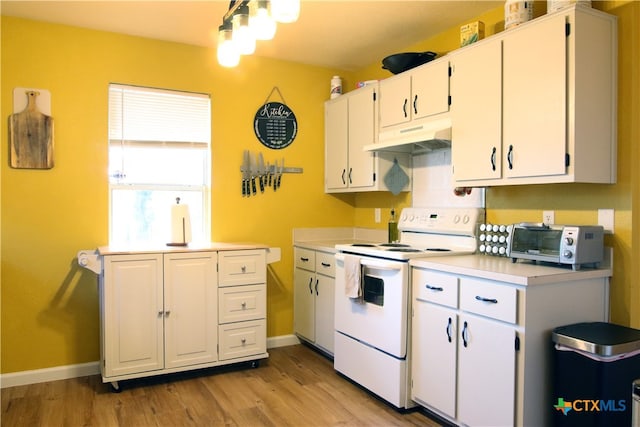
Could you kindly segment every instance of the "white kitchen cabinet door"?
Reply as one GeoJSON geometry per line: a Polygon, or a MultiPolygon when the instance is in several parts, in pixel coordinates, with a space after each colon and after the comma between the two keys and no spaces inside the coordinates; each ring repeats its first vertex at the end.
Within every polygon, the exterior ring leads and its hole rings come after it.
{"type": "Polygon", "coordinates": [[[567,48],[566,19],[564,15],[558,16],[529,25],[515,31],[503,39],[503,161],[505,177],[529,177],[565,174],[565,167],[567,148],[567,108],[574,108],[567,105],[567,48]]]}
{"type": "Polygon", "coordinates": [[[411,77],[409,73],[405,73],[385,79],[380,81],[380,128],[386,127],[408,122],[411,120],[411,108],[410,104],[411,92],[411,77]]]}
{"type": "Polygon", "coordinates": [[[412,120],[420,119],[449,111],[449,62],[445,60],[438,60],[417,68],[411,71],[412,78],[411,87],[411,100],[410,107],[412,120]]]}
{"type": "Polygon", "coordinates": [[[104,317],[102,323],[103,332],[104,376],[108,377],[164,369],[164,351],[163,328],[164,315],[163,296],[163,269],[162,254],[139,254],[110,256],[104,258],[104,273],[101,283],[103,299],[101,303],[104,317]]]}
{"type": "Polygon", "coordinates": [[[348,125],[349,121],[348,104],[348,97],[342,96],[325,104],[325,190],[347,189],[348,160],[348,125]]]}
{"type": "Polygon", "coordinates": [[[456,416],[456,385],[457,315],[455,310],[418,300],[414,300],[412,347],[412,398],[421,401],[453,418],[456,416]]]}
{"type": "Polygon", "coordinates": [[[512,426],[515,421],[515,380],[516,376],[515,363],[515,345],[516,333],[514,327],[499,322],[476,316],[463,314],[459,316],[458,331],[458,360],[457,419],[466,425],[475,426],[512,426]]]}
{"type": "Polygon", "coordinates": [[[451,113],[453,125],[452,130],[452,159],[454,179],[458,182],[471,181],[481,179],[499,179],[502,175],[502,41],[498,39],[473,46],[466,47],[452,57],[451,96],[451,113]]]}
{"type": "Polygon", "coordinates": [[[374,177],[375,171],[375,153],[364,151],[362,147],[375,143],[377,134],[376,121],[376,103],[375,99],[377,90],[374,86],[367,86],[354,93],[349,97],[348,116],[349,116],[348,131],[348,161],[349,165],[348,178],[348,184],[350,188],[362,188],[373,187],[375,183],[374,177]]]}
{"type": "Polygon", "coordinates": [[[315,342],[315,298],[314,294],[315,278],[315,273],[298,268],[294,270],[294,332],[298,334],[312,342],[315,342]]]}
{"type": "Polygon", "coordinates": [[[335,333],[334,320],[335,282],[334,278],[326,276],[316,273],[315,292],[315,344],[334,354],[334,337],[335,333]]]}
{"type": "Polygon", "coordinates": [[[164,258],[164,286],[165,348],[165,368],[172,368],[217,361],[217,334],[218,328],[217,307],[217,274],[216,270],[217,256],[216,252],[192,252],[186,253],[166,254],[164,258]]]}

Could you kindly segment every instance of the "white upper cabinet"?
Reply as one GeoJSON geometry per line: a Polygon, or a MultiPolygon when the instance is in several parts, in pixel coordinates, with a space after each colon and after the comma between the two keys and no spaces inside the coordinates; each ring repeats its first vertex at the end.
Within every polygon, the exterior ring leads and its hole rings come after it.
{"type": "Polygon", "coordinates": [[[452,152],[452,161],[455,166],[454,176],[457,181],[484,179],[501,179],[502,144],[502,41],[497,39],[471,46],[452,57],[452,80],[451,91],[452,101],[451,112],[452,122],[456,124],[452,128],[452,139],[455,143],[452,152]]]}
{"type": "Polygon", "coordinates": [[[472,186],[556,183],[565,182],[616,183],[617,33],[615,17],[590,8],[570,7],[554,14],[544,16],[452,54],[452,156],[456,185],[472,186]]]}
{"type": "MultiPolygon", "coordinates": [[[[389,191],[383,178],[395,164],[395,159],[404,172],[409,176],[410,157],[405,153],[386,153],[382,154],[363,150],[366,145],[376,144],[378,137],[378,85],[370,85],[347,93],[325,103],[325,192],[330,193],[342,192],[389,191]]],[[[410,189],[408,181],[402,191],[410,189]]]]}
{"type": "Polygon", "coordinates": [[[382,129],[443,113],[449,111],[449,62],[445,59],[440,59],[386,79],[380,82],[380,128],[382,129]]]}

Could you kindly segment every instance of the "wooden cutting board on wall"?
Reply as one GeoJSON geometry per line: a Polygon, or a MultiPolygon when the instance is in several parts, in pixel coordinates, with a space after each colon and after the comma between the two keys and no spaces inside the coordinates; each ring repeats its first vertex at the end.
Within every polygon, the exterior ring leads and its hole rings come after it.
{"type": "Polygon", "coordinates": [[[9,121],[9,128],[11,153],[10,160],[12,168],[40,169],[49,169],[53,167],[53,147],[54,143],[53,132],[53,118],[38,110],[36,100],[39,92],[30,90],[25,92],[27,99],[27,106],[23,111],[11,115],[9,121]]]}

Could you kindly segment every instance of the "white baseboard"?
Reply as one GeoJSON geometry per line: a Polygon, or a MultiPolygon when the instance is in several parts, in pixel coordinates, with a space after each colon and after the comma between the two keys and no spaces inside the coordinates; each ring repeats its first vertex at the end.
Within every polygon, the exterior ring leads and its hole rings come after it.
{"type": "Polygon", "coordinates": [[[0,375],[0,388],[4,388],[38,383],[94,375],[100,373],[100,366],[98,361],[81,364],[71,365],[11,373],[0,375]]]}
{"type": "MultiPolygon", "coordinates": [[[[0,376],[0,388],[4,388],[46,382],[100,374],[100,366],[98,361],[80,364],[70,365],[41,369],[2,374],[0,376]]],[[[274,348],[297,344],[301,343],[295,335],[282,335],[284,336],[271,337],[267,338],[267,348],[274,348]]]]}
{"type": "Polygon", "coordinates": [[[285,335],[273,337],[267,337],[267,348],[274,348],[292,345],[300,344],[300,340],[296,336],[292,334],[293,335],[285,335]]]}

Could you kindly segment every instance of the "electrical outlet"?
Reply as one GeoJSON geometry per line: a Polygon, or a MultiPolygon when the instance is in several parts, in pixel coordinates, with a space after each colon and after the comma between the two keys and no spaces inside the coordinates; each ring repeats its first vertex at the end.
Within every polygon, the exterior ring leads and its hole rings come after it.
{"type": "Polygon", "coordinates": [[[555,212],[552,210],[545,210],[547,211],[543,211],[543,224],[550,225],[554,224],[555,222],[555,212]]]}
{"type": "Polygon", "coordinates": [[[614,209],[598,209],[598,224],[604,227],[604,233],[613,234],[614,232],[614,209]]]}
{"type": "Polygon", "coordinates": [[[374,211],[374,215],[375,223],[380,223],[381,221],[381,209],[379,208],[375,208],[374,211]]]}

